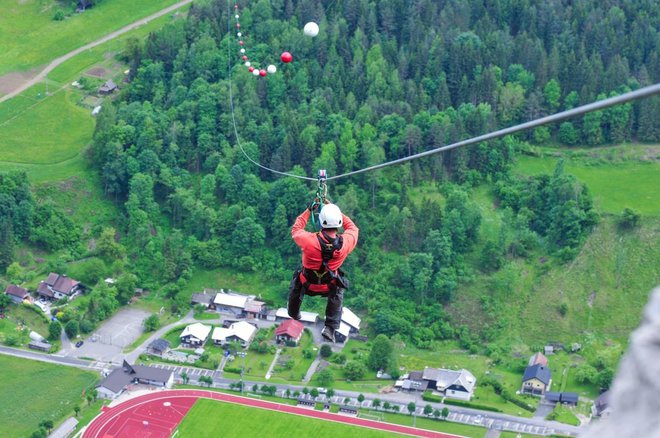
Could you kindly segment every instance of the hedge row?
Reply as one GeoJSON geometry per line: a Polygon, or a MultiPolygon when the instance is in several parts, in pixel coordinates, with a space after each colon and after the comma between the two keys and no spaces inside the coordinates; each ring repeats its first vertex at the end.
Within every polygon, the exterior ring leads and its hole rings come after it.
{"type": "Polygon", "coordinates": [[[448,399],[446,397],[443,403],[463,407],[470,408],[495,412],[503,412],[501,409],[485,405],[458,400],[448,399]]]}

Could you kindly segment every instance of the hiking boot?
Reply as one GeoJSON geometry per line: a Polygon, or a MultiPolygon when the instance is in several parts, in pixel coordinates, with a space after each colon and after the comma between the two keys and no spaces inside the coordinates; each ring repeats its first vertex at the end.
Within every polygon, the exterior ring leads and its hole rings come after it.
{"type": "Polygon", "coordinates": [[[291,315],[289,312],[289,315],[292,319],[297,320],[301,320],[302,316],[300,312],[299,312],[295,315],[291,315]]]}
{"type": "Polygon", "coordinates": [[[325,326],[321,334],[323,338],[329,342],[333,343],[337,342],[335,340],[335,331],[332,327],[326,326],[325,326]]]}

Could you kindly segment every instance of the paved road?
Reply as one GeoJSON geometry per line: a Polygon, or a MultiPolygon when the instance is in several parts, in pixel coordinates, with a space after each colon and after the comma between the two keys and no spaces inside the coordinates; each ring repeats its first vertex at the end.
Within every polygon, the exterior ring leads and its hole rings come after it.
{"type": "Polygon", "coordinates": [[[48,354],[2,346],[0,346],[0,354],[23,358],[33,360],[62,365],[71,366],[83,369],[97,370],[101,369],[92,362],[80,359],[48,354]]]}
{"type": "Polygon", "coordinates": [[[192,2],[194,0],[183,0],[179,2],[147,17],[141,19],[118,30],[108,34],[101,38],[89,43],[53,60],[40,72],[33,78],[25,82],[17,87],[12,91],[0,98],[0,103],[10,99],[42,80],[54,69],[62,63],[83,52],[106,42],[164,15],[165,15],[192,2]]]}

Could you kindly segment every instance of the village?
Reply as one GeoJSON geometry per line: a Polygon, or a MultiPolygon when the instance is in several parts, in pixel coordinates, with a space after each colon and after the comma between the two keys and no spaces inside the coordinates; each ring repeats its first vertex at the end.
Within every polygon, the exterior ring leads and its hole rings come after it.
{"type": "MultiPolygon", "coordinates": [[[[308,384],[329,364],[322,355],[323,346],[339,355],[349,339],[363,343],[369,339],[360,333],[362,319],[345,306],[335,345],[324,344],[320,335],[323,320],[315,313],[303,311],[301,321],[290,319],[285,308],[272,309],[253,295],[247,295],[231,290],[205,289],[191,295],[190,304],[199,317],[202,313],[208,322],[192,322],[168,331],[164,336],[151,339],[140,350],[139,359],[133,363],[123,360],[120,367],[104,367],[104,379],[95,387],[99,397],[114,400],[138,387],[170,388],[177,384],[195,384],[239,389],[238,381],[252,382],[257,379],[245,365],[246,357],[270,351],[273,355],[262,383],[264,388],[272,376],[285,376],[282,357],[292,357],[286,352],[299,350],[304,335],[309,338],[306,345],[311,346],[309,366],[299,378],[287,378],[279,391],[282,396],[296,396],[300,406],[314,407],[318,401],[328,408],[331,402],[339,404],[344,415],[357,415],[358,408],[373,407],[373,395],[362,396],[360,401],[336,395],[332,389],[329,396],[326,388],[296,389],[295,381],[308,384]],[[209,352],[214,352],[218,360],[209,360],[209,352]]],[[[394,401],[401,397],[400,411],[406,408],[406,400],[424,400],[431,403],[448,403],[468,407],[479,387],[476,376],[467,369],[446,369],[427,366],[419,370],[404,370],[403,374],[394,378],[381,369],[376,378],[391,382],[387,393],[377,395],[393,400],[387,405],[398,406],[394,401]]],[[[551,391],[553,382],[547,355],[553,355],[553,346],[546,346],[544,353],[538,352],[530,357],[522,377],[518,394],[536,396],[539,400],[539,411],[550,413],[555,405],[576,406],[579,400],[577,393],[551,391]]],[[[78,281],[61,274],[51,273],[40,283],[33,294],[18,285],[8,285],[4,293],[16,304],[34,305],[48,315],[56,302],[60,312],[62,301],[69,302],[85,291],[85,287],[78,281]]],[[[459,415],[446,411],[448,419],[478,424],[495,424],[496,416],[491,413],[459,415]]],[[[39,334],[33,332],[28,348],[49,352],[52,345],[39,334]]],[[[606,392],[592,406],[592,416],[607,416],[609,412],[606,392]]],[[[80,339],[75,346],[80,347],[84,341],[80,339]]],[[[422,413],[421,405],[414,408],[422,413]]],[[[95,343],[94,335],[89,338],[95,343]]]]}

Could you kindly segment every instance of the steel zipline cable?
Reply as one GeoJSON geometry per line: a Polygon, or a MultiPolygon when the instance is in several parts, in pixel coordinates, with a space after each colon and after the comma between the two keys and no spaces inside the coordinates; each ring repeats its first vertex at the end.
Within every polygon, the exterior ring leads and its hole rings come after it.
{"type": "Polygon", "coordinates": [[[475,137],[406,157],[338,175],[326,178],[329,181],[379,169],[393,165],[407,162],[413,160],[460,147],[466,146],[481,142],[498,138],[547,124],[557,122],[593,111],[599,110],[616,105],[639,99],[650,97],[660,93],[660,83],[659,83],[630,92],[575,108],[531,121],[475,137]]]}
{"type": "MultiPolygon", "coordinates": [[[[602,109],[640,99],[651,97],[660,93],[660,82],[643,88],[565,111],[499,130],[409,156],[334,176],[327,177],[324,181],[330,181],[380,169],[390,166],[403,163],[461,147],[495,139],[551,123],[557,122],[602,109]]],[[[232,116],[233,128],[237,143],[244,156],[253,164],[263,169],[279,175],[297,178],[310,181],[316,181],[318,179],[275,170],[261,164],[250,157],[244,149],[239,137],[235,114],[232,85],[231,38],[230,38],[227,45],[228,61],[229,97],[232,116]]],[[[228,0],[228,34],[231,36],[231,12],[230,1],[228,0]]]]}

